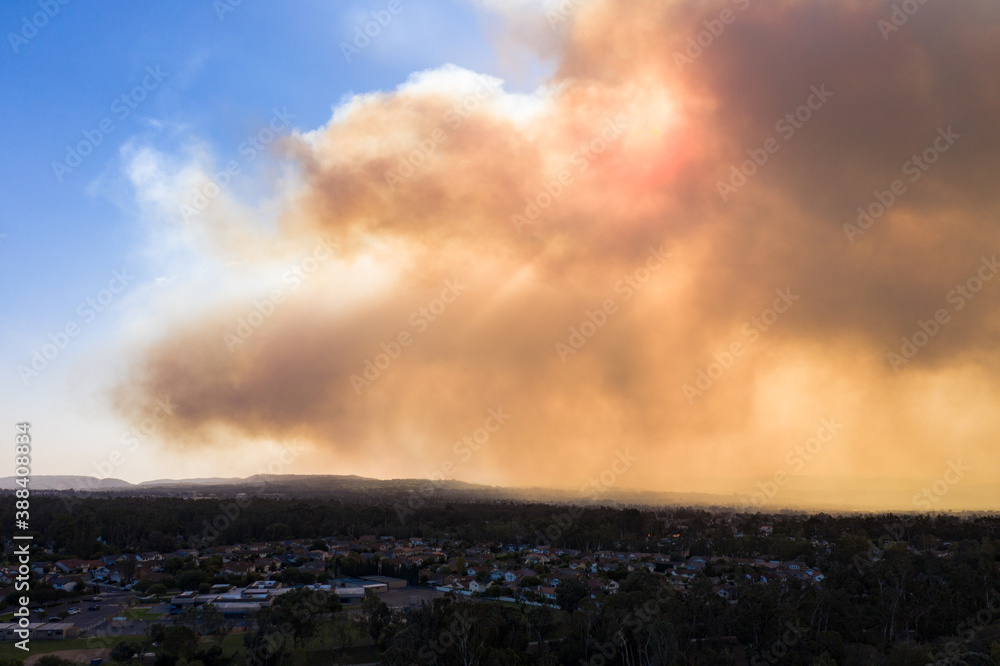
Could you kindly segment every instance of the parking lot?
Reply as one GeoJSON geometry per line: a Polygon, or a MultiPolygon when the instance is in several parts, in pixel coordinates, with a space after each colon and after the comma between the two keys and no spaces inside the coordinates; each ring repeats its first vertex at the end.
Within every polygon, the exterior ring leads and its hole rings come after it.
{"type": "Polygon", "coordinates": [[[35,621],[47,621],[51,618],[58,618],[61,612],[70,612],[71,607],[80,611],[58,621],[71,623],[83,631],[92,630],[111,618],[123,615],[127,606],[126,601],[134,595],[130,592],[117,588],[102,585],[102,592],[97,597],[101,600],[96,602],[92,601],[93,596],[89,595],[58,604],[44,607],[42,613],[32,611],[32,616],[35,621]],[[89,610],[95,604],[99,606],[99,610],[89,610]]]}

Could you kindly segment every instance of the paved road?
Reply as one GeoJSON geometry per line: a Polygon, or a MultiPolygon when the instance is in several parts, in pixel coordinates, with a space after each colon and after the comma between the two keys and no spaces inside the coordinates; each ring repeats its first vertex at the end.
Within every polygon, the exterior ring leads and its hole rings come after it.
{"type": "Polygon", "coordinates": [[[87,609],[96,602],[91,601],[91,596],[87,596],[54,606],[45,606],[45,614],[34,614],[36,619],[46,620],[50,617],[57,617],[61,611],[67,611],[71,608],[78,608],[81,612],[67,617],[63,622],[70,622],[82,630],[88,631],[105,622],[110,618],[121,614],[126,601],[132,594],[131,592],[102,586],[103,591],[99,595],[101,601],[97,602],[101,609],[93,612],[87,609]]]}

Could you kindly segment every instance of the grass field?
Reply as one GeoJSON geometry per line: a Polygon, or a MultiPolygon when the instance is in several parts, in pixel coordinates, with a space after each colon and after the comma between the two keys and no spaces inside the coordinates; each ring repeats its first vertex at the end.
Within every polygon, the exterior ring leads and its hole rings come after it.
{"type": "MultiPolygon", "coordinates": [[[[339,636],[334,633],[332,621],[328,620],[319,623],[316,636],[301,649],[288,646],[283,662],[284,666],[327,666],[331,663],[332,649],[336,646],[338,660],[345,651],[341,649],[339,636]]],[[[349,663],[368,663],[377,661],[378,653],[370,638],[362,633],[360,627],[352,624],[349,633],[349,647],[345,650],[350,659],[349,663]]],[[[221,646],[225,655],[230,656],[245,651],[244,642],[244,634],[231,634],[222,639],[221,646]]],[[[218,639],[209,639],[208,642],[218,644],[218,639]]]]}
{"type": "Polygon", "coordinates": [[[134,621],[154,620],[162,617],[163,613],[153,613],[149,607],[138,607],[130,609],[124,613],[124,617],[134,621]]]}
{"type": "Polygon", "coordinates": [[[111,647],[128,637],[101,637],[99,641],[86,638],[80,638],[57,641],[45,641],[31,640],[29,644],[30,651],[26,652],[15,647],[14,641],[0,642],[0,659],[8,659],[12,658],[23,659],[33,655],[65,650],[101,647],[111,647]]]}
{"type": "MultiPolygon", "coordinates": [[[[339,635],[335,631],[332,619],[319,622],[316,636],[302,648],[287,647],[283,666],[329,666],[335,646],[338,661],[345,655],[347,663],[368,663],[378,661],[378,651],[360,625],[352,622],[348,627],[348,648],[342,648],[339,635]]],[[[12,641],[0,642],[0,659],[25,659],[29,656],[67,650],[112,647],[123,640],[136,640],[136,637],[107,637],[91,638],[86,637],[60,641],[31,641],[29,653],[18,649],[12,641]]],[[[227,656],[245,652],[243,633],[218,637],[206,637],[201,640],[201,649],[210,645],[220,645],[227,656]]],[[[125,615],[135,620],[149,619],[160,615],[149,613],[149,608],[132,608],[125,615]]]]}

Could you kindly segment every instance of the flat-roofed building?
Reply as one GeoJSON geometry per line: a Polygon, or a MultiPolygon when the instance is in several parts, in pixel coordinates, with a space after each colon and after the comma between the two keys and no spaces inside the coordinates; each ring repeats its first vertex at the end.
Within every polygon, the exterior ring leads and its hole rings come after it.
{"type": "Polygon", "coordinates": [[[365,589],[360,587],[337,587],[333,589],[333,593],[337,595],[340,605],[360,605],[364,597],[365,589]]]}
{"type": "Polygon", "coordinates": [[[389,587],[387,583],[368,579],[356,578],[339,578],[329,582],[334,589],[345,587],[358,587],[379,594],[388,591],[389,587]]]}
{"type": "MultiPolygon", "coordinates": [[[[73,638],[79,635],[80,631],[74,624],[66,622],[46,622],[42,623],[29,623],[27,628],[29,632],[28,638],[36,640],[63,640],[73,638]]],[[[8,623],[0,623],[0,640],[7,641],[17,641],[26,638],[17,632],[24,630],[18,623],[10,622],[8,623]]]]}
{"type": "Polygon", "coordinates": [[[377,583],[385,584],[388,589],[399,589],[406,588],[408,584],[407,580],[398,578],[378,575],[371,576],[361,576],[360,579],[377,583]]]}

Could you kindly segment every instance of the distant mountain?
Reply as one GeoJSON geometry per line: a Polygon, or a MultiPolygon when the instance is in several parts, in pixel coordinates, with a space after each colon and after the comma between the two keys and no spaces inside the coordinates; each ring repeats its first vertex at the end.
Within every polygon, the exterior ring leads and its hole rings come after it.
{"type": "MultiPolygon", "coordinates": [[[[528,501],[559,504],[639,505],[644,506],[672,505],[733,506],[736,501],[722,495],[683,493],[608,491],[596,497],[568,490],[534,487],[496,487],[453,480],[405,479],[380,480],[353,475],[272,475],[260,474],[245,478],[222,477],[187,479],[160,479],[134,484],[116,479],[64,476],[37,476],[32,478],[31,487],[35,490],[91,492],[104,496],[155,496],[201,498],[232,498],[243,494],[273,497],[327,498],[348,501],[364,501],[414,506],[443,501],[528,501]]],[[[0,480],[0,491],[15,488],[13,477],[0,480]]]]}
{"type": "Polygon", "coordinates": [[[175,479],[160,479],[141,482],[137,485],[141,487],[154,486],[202,485],[231,485],[245,482],[247,480],[237,477],[212,477],[208,478],[197,478],[177,480],[175,479]]]}
{"type": "MultiPolygon", "coordinates": [[[[133,488],[138,487],[133,484],[123,480],[114,478],[99,479],[95,477],[80,476],[42,475],[30,477],[28,487],[32,490],[90,490],[94,491],[133,488]]],[[[16,484],[16,477],[1,477],[0,482],[0,490],[11,490],[22,487],[16,484]]]]}
{"type": "MultiPolygon", "coordinates": [[[[793,478],[780,486],[766,479],[751,486],[747,480],[731,482],[732,492],[724,492],[722,486],[715,492],[639,491],[609,487],[600,489],[597,495],[568,490],[537,487],[497,487],[452,480],[406,479],[381,480],[351,475],[274,475],[260,474],[245,478],[222,477],[187,479],[162,479],[134,484],[119,479],[78,476],[36,476],[31,478],[30,488],[37,491],[69,491],[98,493],[104,496],[154,496],[196,498],[230,498],[242,495],[289,498],[297,497],[372,502],[415,507],[428,503],[454,501],[527,501],[557,504],[595,504],[646,507],[669,506],[689,506],[769,512],[786,510],[801,511],[863,511],[892,509],[906,511],[983,510],[982,501],[982,497],[1000,497],[1000,485],[967,484],[950,488],[946,498],[914,496],[923,489],[920,483],[893,480],[865,485],[864,481],[814,477],[793,478]]],[[[15,477],[0,478],[0,490],[15,490],[15,477]]]]}

